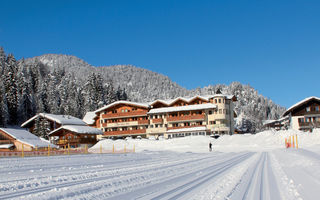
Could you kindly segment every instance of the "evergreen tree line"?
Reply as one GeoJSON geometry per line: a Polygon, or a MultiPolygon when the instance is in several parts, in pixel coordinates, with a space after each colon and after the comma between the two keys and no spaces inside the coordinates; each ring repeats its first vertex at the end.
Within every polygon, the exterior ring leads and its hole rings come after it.
{"type": "Polygon", "coordinates": [[[5,127],[9,125],[19,125],[36,114],[42,112],[55,114],[70,115],[80,118],[82,118],[86,112],[95,110],[102,106],[118,100],[127,100],[127,95],[125,90],[119,87],[115,89],[112,82],[104,79],[100,73],[94,73],[88,74],[87,78],[79,80],[70,72],[66,72],[64,68],[49,71],[47,66],[39,62],[31,64],[26,64],[24,60],[17,62],[13,54],[6,54],[1,46],[0,49],[0,127],[5,127]]]}

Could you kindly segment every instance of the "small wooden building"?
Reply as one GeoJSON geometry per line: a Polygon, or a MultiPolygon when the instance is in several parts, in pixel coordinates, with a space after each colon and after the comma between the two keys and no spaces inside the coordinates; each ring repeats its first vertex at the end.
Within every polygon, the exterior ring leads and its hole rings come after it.
{"type": "Polygon", "coordinates": [[[20,126],[23,128],[28,128],[31,133],[33,133],[36,124],[36,120],[47,120],[49,124],[49,128],[51,132],[52,131],[64,125],[86,125],[86,123],[80,119],[69,115],[58,115],[46,113],[39,113],[25,122],[20,126]]]}
{"type": "Polygon", "coordinates": [[[285,117],[289,117],[290,121],[290,128],[297,130],[307,131],[311,131],[315,128],[320,128],[320,98],[318,97],[313,96],[305,99],[299,102],[287,109],[287,111],[282,115],[285,117]]]}
{"type": "Polygon", "coordinates": [[[14,150],[21,151],[23,147],[24,152],[25,151],[31,151],[37,148],[38,149],[47,148],[49,144],[51,145],[49,146],[54,148],[57,146],[52,144],[51,144],[40,139],[40,138],[27,131],[22,129],[8,128],[0,128],[0,150],[14,150]]]}
{"type": "Polygon", "coordinates": [[[56,129],[49,133],[49,135],[51,142],[52,142],[60,147],[66,148],[68,145],[72,148],[84,147],[86,145],[89,147],[93,146],[97,141],[97,135],[101,135],[104,133],[99,129],[87,126],[75,125],[64,125],[57,129],[56,129]]]}

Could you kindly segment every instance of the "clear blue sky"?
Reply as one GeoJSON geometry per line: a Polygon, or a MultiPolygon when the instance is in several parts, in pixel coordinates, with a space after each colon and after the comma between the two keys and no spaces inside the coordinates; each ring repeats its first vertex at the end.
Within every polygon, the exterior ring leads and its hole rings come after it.
{"type": "Polygon", "coordinates": [[[75,55],[93,65],[98,66],[121,64],[130,64],[161,73],[168,76],[180,85],[189,89],[218,83],[227,84],[236,81],[250,85],[258,90],[260,94],[264,95],[280,105],[287,107],[308,96],[320,96],[320,1],[296,0],[280,1],[248,1],[214,0],[204,1],[196,0],[192,1],[186,0],[176,1],[156,0],[136,1],[132,0],[124,1],[119,0],[109,1],[80,0],[48,1],[18,1],[0,0],[1,9],[0,16],[0,46],[4,46],[6,53],[12,53],[18,58],[26,58],[51,53],[75,55]]]}

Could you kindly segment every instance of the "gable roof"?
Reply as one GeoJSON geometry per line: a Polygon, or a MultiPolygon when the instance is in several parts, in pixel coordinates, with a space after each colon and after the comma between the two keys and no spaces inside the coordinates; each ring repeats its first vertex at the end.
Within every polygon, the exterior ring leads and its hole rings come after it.
{"type": "Polygon", "coordinates": [[[8,128],[0,128],[0,130],[1,130],[15,139],[25,144],[29,145],[33,147],[48,147],[49,143],[51,147],[56,147],[56,145],[46,142],[42,140],[38,137],[27,131],[22,129],[8,128]]]}
{"type": "Polygon", "coordinates": [[[161,113],[171,112],[184,111],[195,110],[212,109],[217,107],[216,105],[209,103],[205,103],[207,104],[199,104],[183,106],[169,107],[159,108],[151,109],[148,113],[148,114],[161,113]]]}
{"type": "Polygon", "coordinates": [[[80,134],[85,134],[100,135],[104,133],[99,129],[87,126],[71,125],[65,125],[61,127],[52,131],[47,135],[51,135],[63,129],[67,130],[80,134]]]}
{"type": "Polygon", "coordinates": [[[91,125],[95,123],[95,119],[97,116],[95,112],[87,112],[83,118],[83,120],[86,124],[91,125]]]}
{"type": "Polygon", "coordinates": [[[320,102],[320,98],[315,96],[311,96],[311,97],[306,98],[300,101],[292,106],[286,110],[282,116],[285,116],[292,112],[292,111],[300,106],[301,106],[306,103],[312,100],[315,100],[320,102]]]}
{"type": "Polygon", "coordinates": [[[235,100],[236,100],[236,97],[233,95],[216,94],[214,95],[210,95],[202,96],[198,95],[190,97],[178,97],[174,99],[164,100],[162,100],[158,99],[150,103],[151,106],[158,102],[160,102],[168,106],[170,106],[176,102],[176,101],[181,100],[187,103],[189,103],[198,98],[208,102],[209,100],[209,99],[217,97],[225,97],[226,99],[235,100]]]}
{"type": "Polygon", "coordinates": [[[74,117],[70,115],[59,115],[44,113],[39,113],[22,124],[21,127],[25,127],[28,124],[36,119],[36,118],[41,117],[42,117],[60,124],[63,125],[86,125],[85,122],[78,118],[74,117]]]}
{"type": "Polygon", "coordinates": [[[146,108],[150,107],[149,106],[149,105],[145,103],[141,103],[126,101],[120,100],[122,101],[117,101],[108,105],[105,106],[93,112],[96,113],[97,113],[109,108],[117,105],[124,104],[135,106],[146,108]]]}

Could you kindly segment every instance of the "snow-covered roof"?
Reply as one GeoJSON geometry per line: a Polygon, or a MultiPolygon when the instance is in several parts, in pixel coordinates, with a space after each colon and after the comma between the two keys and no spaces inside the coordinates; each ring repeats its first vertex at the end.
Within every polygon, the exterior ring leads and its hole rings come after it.
{"type": "Polygon", "coordinates": [[[210,101],[208,100],[215,97],[224,97],[228,99],[231,99],[235,96],[233,95],[216,94],[214,95],[208,95],[202,96],[198,95],[191,97],[178,97],[174,99],[162,100],[159,99],[154,101],[150,103],[151,106],[158,102],[160,102],[169,106],[176,102],[176,101],[181,100],[187,103],[189,103],[194,100],[194,99],[199,98],[206,101],[210,101]]]}
{"type": "Polygon", "coordinates": [[[205,131],[208,129],[204,126],[202,127],[198,127],[186,128],[176,129],[168,130],[167,133],[171,133],[182,132],[192,132],[201,131],[205,131]]]}
{"type": "Polygon", "coordinates": [[[13,146],[15,145],[12,144],[1,144],[0,147],[0,149],[8,149],[13,146]]]}
{"type": "Polygon", "coordinates": [[[91,125],[95,123],[95,122],[94,118],[98,116],[94,113],[96,112],[87,112],[83,118],[83,120],[86,124],[91,125]]]}
{"type": "Polygon", "coordinates": [[[86,125],[86,123],[80,119],[69,115],[59,115],[44,113],[39,113],[22,124],[21,127],[25,127],[28,124],[34,120],[39,117],[42,117],[60,124],[63,125],[86,125]]]}
{"type": "Polygon", "coordinates": [[[264,120],[262,124],[264,125],[271,124],[279,121],[277,120],[264,120]]]}
{"type": "Polygon", "coordinates": [[[314,100],[320,101],[320,98],[315,96],[311,96],[311,97],[306,98],[300,101],[289,108],[284,112],[283,116],[285,116],[289,114],[292,110],[305,103],[309,101],[314,100]]]}
{"type": "Polygon", "coordinates": [[[273,120],[265,120],[263,121],[263,125],[265,125],[274,123],[279,122],[279,123],[284,121],[288,119],[290,117],[286,116],[279,119],[273,120]]]}
{"type": "Polygon", "coordinates": [[[117,105],[122,104],[126,104],[136,106],[147,108],[150,106],[146,103],[141,103],[126,101],[120,100],[122,101],[117,101],[108,105],[105,106],[95,111],[95,113],[97,113],[109,108],[114,106],[117,105]]]}
{"type": "MultiPolygon", "coordinates": [[[[0,128],[0,130],[1,130],[12,137],[21,142],[31,146],[34,147],[47,147],[49,143],[43,141],[38,137],[27,131],[22,129],[8,128],[0,128]]],[[[55,146],[54,144],[50,144],[50,146],[54,147],[55,146]]]]}
{"type": "Polygon", "coordinates": [[[148,113],[148,114],[159,113],[163,113],[172,112],[183,111],[196,110],[211,109],[216,108],[216,105],[209,103],[205,104],[199,104],[183,106],[169,107],[159,108],[151,109],[148,113]]]}
{"type": "Polygon", "coordinates": [[[54,130],[47,135],[51,135],[57,132],[62,129],[68,130],[79,134],[88,134],[99,135],[104,133],[99,129],[87,126],[70,125],[65,125],[59,128],[54,130]]]}

